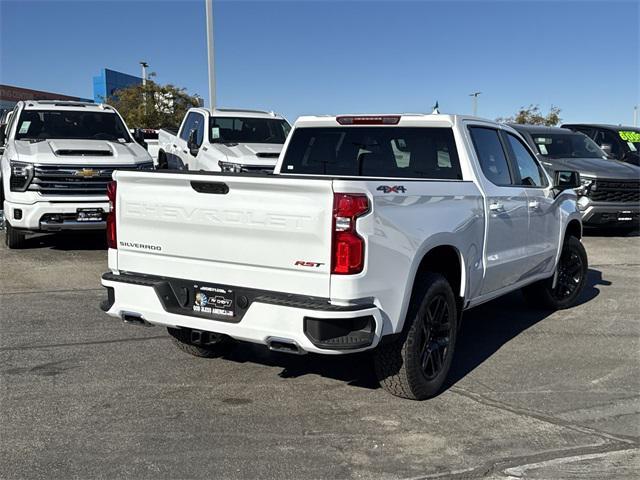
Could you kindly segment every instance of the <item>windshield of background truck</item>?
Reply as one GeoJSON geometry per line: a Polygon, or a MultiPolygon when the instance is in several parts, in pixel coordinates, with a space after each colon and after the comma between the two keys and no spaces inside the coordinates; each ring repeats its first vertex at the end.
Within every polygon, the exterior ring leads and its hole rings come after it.
{"type": "Polygon", "coordinates": [[[462,178],[455,142],[451,128],[421,127],[302,127],[295,130],[286,151],[280,173],[381,177],[449,179],[453,180],[462,178]]]}
{"type": "Polygon", "coordinates": [[[16,140],[39,139],[68,139],[101,140],[125,142],[133,141],[119,116],[112,112],[103,112],[72,110],[23,110],[18,121],[15,138],[16,140]]]}
{"type": "Polygon", "coordinates": [[[210,123],[211,127],[210,138],[212,142],[221,143],[255,143],[284,144],[291,127],[286,121],[279,119],[264,118],[226,117],[211,117],[210,123]]]}
{"type": "Polygon", "coordinates": [[[531,135],[539,153],[546,157],[553,158],[604,158],[605,154],[594,141],[585,135],[577,133],[557,133],[545,134],[532,133],[531,135]]]}
{"type": "Polygon", "coordinates": [[[620,138],[626,142],[631,152],[636,152],[640,151],[640,130],[626,130],[624,131],[617,131],[620,138]]]}

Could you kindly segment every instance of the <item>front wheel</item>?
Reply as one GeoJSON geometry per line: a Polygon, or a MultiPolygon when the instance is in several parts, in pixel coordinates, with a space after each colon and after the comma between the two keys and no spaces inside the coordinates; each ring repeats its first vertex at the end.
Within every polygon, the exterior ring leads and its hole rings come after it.
{"type": "Polygon", "coordinates": [[[9,222],[5,220],[5,242],[6,246],[10,249],[18,249],[24,247],[25,238],[25,234],[16,229],[11,226],[9,222]]]}
{"type": "Polygon", "coordinates": [[[457,332],[458,316],[454,294],[447,280],[440,274],[428,273],[419,280],[419,284],[413,293],[405,327],[401,336],[391,343],[380,345],[375,352],[375,368],[377,376],[384,389],[396,396],[416,400],[421,400],[435,396],[440,390],[448,374],[453,356],[457,332]]]}
{"type": "Polygon", "coordinates": [[[234,347],[235,343],[232,339],[224,335],[208,332],[194,330],[183,328],[169,328],[167,329],[175,345],[184,352],[197,357],[208,358],[212,358],[221,356],[229,352],[234,347]]]}
{"type": "Polygon", "coordinates": [[[588,271],[588,261],[586,251],[578,238],[571,236],[565,240],[554,277],[537,282],[522,289],[523,294],[527,302],[534,307],[555,310],[570,308],[576,304],[585,284],[588,271]]]}

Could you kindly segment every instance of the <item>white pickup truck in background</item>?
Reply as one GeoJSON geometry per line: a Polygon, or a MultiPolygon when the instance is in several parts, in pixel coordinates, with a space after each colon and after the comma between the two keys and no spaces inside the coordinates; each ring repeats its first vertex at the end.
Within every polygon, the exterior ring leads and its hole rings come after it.
{"type": "Polygon", "coordinates": [[[153,169],[153,161],[145,149],[135,142],[119,113],[111,106],[99,104],[63,101],[22,101],[17,104],[0,140],[5,148],[1,158],[2,184],[0,190],[0,201],[4,206],[6,244],[10,249],[23,247],[26,234],[31,233],[73,230],[105,229],[108,206],[106,188],[115,169],[153,169]]]}
{"type": "Polygon", "coordinates": [[[582,226],[574,189],[581,184],[577,172],[557,171],[553,180],[544,172],[530,148],[513,128],[471,116],[403,115],[301,117],[295,124],[273,175],[173,171],[141,172],[116,171],[109,192],[112,209],[108,219],[109,270],[102,278],[108,297],[101,307],[110,315],[128,323],[165,326],[180,348],[196,356],[215,356],[238,340],[265,344],[272,350],[293,353],[343,354],[375,349],[375,368],[381,384],[394,395],[415,399],[431,397],[441,389],[450,367],[463,311],[520,288],[537,308],[568,308],[578,301],[587,273],[587,256],[581,242],[582,226]]]}
{"type": "Polygon", "coordinates": [[[187,112],[178,131],[160,129],[158,140],[158,169],[177,169],[234,172],[252,172],[261,171],[272,172],[284,143],[290,130],[290,126],[285,119],[273,113],[251,110],[239,110],[192,108],[187,112]]]}

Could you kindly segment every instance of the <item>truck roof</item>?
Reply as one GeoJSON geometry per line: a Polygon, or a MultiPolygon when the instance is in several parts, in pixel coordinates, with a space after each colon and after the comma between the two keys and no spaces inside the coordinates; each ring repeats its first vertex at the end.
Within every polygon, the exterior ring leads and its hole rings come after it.
{"type": "Polygon", "coordinates": [[[54,110],[85,109],[89,111],[115,111],[115,109],[109,105],[103,104],[97,104],[89,102],[70,101],[52,100],[27,100],[22,102],[25,110],[54,110]]]}
{"type": "Polygon", "coordinates": [[[564,128],[579,127],[591,127],[601,129],[605,129],[615,131],[633,131],[640,132],[640,128],[631,126],[620,125],[606,124],[582,123],[573,123],[569,124],[563,124],[562,127],[564,128]]]}
{"type": "Polygon", "coordinates": [[[269,112],[260,110],[244,109],[217,108],[212,110],[212,109],[201,107],[196,107],[189,110],[194,111],[198,111],[203,114],[218,117],[227,117],[231,116],[235,117],[258,118],[266,118],[285,119],[274,112],[269,112]]]}
{"type": "Polygon", "coordinates": [[[529,133],[547,134],[560,133],[576,133],[571,130],[566,128],[545,126],[538,125],[522,124],[508,123],[508,125],[517,130],[521,131],[525,131],[529,133]]]}
{"type": "Polygon", "coordinates": [[[338,126],[337,118],[342,117],[401,117],[396,125],[407,126],[429,124],[434,127],[439,126],[450,127],[464,120],[476,121],[489,124],[498,125],[496,122],[486,119],[469,115],[443,114],[405,113],[395,113],[373,114],[347,114],[333,115],[301,116],[296,121],[294,125],[310,127],[315,126],[319,127],[328,126],[338,126]]]}

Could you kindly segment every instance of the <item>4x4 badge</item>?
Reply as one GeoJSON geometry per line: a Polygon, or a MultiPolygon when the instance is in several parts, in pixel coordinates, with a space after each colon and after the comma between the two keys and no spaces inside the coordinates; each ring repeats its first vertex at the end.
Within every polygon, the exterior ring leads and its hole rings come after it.
{"type": "Polygon", "coordinates": [[[381,191],[384,193],[406,193],[406,189],[403,185],[389,186],[385,185],[382,185],[377,187],[377,191],[381,191]]]}

